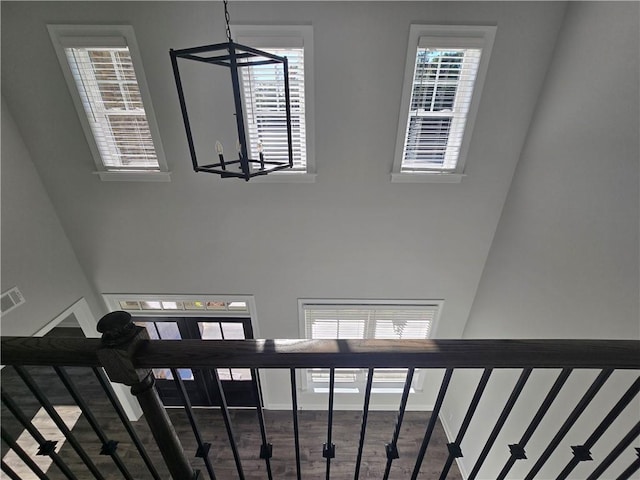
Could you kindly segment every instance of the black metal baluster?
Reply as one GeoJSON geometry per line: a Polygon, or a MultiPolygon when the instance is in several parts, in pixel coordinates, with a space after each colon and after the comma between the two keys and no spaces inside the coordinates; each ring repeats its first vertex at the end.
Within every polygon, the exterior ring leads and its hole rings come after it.
{"type": "Polygon", "coordinates": [[[531,367],[523,370],[494,427],[469,476],[468,480],[475,480],[485,460],[514,406],[532,372],[531,367]]]}
{"type": "Polygon", "coordinates": [[[580,416],[613,372],[612,368],[601,371],[590,387],[570,414],[559,430],[525,478],[525,480],[533,480],[537,474],[580,416]]]}
{"type": "Polygon", "coordinates": [[[411,480],[416,480],[418,475],[428,447],[429,442],[436,424],[438,417],[440,411],[453,373],[453,369],[447,369],[440,387],[436,401],[422,442],[412,474],[411,480]]]}
{"type": "Polygon", "coordinates": [[[12,480],[21,480],[20,478],[10,466],[3,460],[2,462],[1,460],[1,470],[12,480]]]}
{"type": "Polygon", "coordinates": [[[573,369],[563,369],[554,383],[519,442],[517,444],[509,445],[510,453],[510,457],[498,476],[496,480],[503,480],[518,459],[526,459],[525,448],[526,444],[533,434],[541,421],[560,391],[562,387],[567,380],[573,369]]]}
{"type": "Polygon", "coordinates": [[[103,476],[84,449],[52,405],[42,390],[38,387],[25,369],[20,366],[14,366],[14,368],[25,384],[37,399],[59,429],[82,460],[94,477],[99,480],[105,480],[103,476]]]}
{"type": "Polygon", "coordinates": [[[195,456],[202,458],[208,473],[211,480],[217,480],[209,456],[209,451],[212,444],[203,442],[202,437],[193,412],[192,406],[183,382],[177,369],[173,368],[171,370],[180,397],[184,406],[186,414],[195,437],[197,445],[197,450],[195,456]]]}
{"type": "Polygon", "coordinates": [[[636,472],[640,470],[640,448],[636,448],[636,453],[638,457],[633,463],[618,476],[616,480],[630,480],[632,475],[636,472]]]}
{"type": "Polygon", "coordinates": [[[134,480],[116,450],[118,442],[108,439],[89,407],[79,393],[65,370],[60,367],[53,367],[58,376],[69,393],[80,408],[86,419],[96,434],[102,444],[101,455],[110,455],[116,466],[126,480],[134,480]]]}
{"type": "Polygon", "coordinates": [[[236,467],[240,480],[244,480],[244,474],[232,426],[230,419],[228,407],[225,394],[218,374],[217,369],[210,369],[213,375],[221,397],[221,412],[225,426],[232,451],[236,467]]]}
{"type": "Polygon", "coordinates": [[[369,368],[365,390],[362,421],[360,434],[358,451],[357,456],[354,476],[354,480],[358,480],[359,476],[365,438],[367,423],[369,407],[372,385],[374,372],[374,368],[369,368]]]}
{"type": "Polygon", "coordinates": [[[485,389],[492,372],[491,368],[484,369],[484,371],[462,423],[459,431],[454,442],[447,444],[449,455],[440,476],[440,480],[445,480],[455,459],[463,456],[461,448],[461,443],[476,410],[479,402],[485,389]]]}
{"type": "Polygon", "coordinates": [[[638,422],[614,448],[586,480],[597,480],[619,456],[635,439],[640,433],[640,422],[638,422]]]}
{"type": "Polygon", "coordinates": [[[55,446],[56,442],[46,440],[44,437],[26,416],[13,400],[4,392],[0,392],[0,397],[2,401],[7,407],[13,415],[37,442],[39,446],[39,450],[38,454],[48,455],[65,476],[70,480],[78,480],[63,460],[55,451],[55,446]]]}
{"type": "MultiPolygon", "coordinates": [[[[37,477],[43,480],[49,480],[49,478],[33,460],[30,456],[9,434],[2,426],[0,429],[0,434],[2,439],[18,456],[31,470],[37,477]]],[[[4,469],[4,460],[3,462],[3,471],[4,469]]],[[[18,476],[14,477],[19,479],[18,476]]]]}
{"type": "Polygon", "coordinates": [[[294,438],[296,462],[296,470],[297,480],[301,480],[301,473],[300,450],[299,437],[298,414],[297,393],[296,376],[296,372],[295,368],[291,368],[290,371],[291,393],[292,397],[292,410],[293,420],[294,438]]]}
{"type": "Polygon", "coordinates": [[[94,367],[92,369],[102,388],[117,414],[144,462],[154,480],[162,480],[146,451],[137,433],[133,427],[116,396],[110,383],[102,369],[94,367]]]}
{"type": "Polygon", "coordinates": [[[256,393],[257,407],[257,411],[261,435],[262,444],[260,450],[260,458],[264,459],[267,471],[267,476],[269,480],[272,480],[272,473],[270,460],[272,456],[272,444],[268,443],[266,431],[262,401],[262,397],[258,374],[258,369],[251,369],[252,377],[253,388],[256,393]]]}
{"type": "Polygon", "coordinates": [[[328,410],[328,420],[327,441],[323,446],[323,457],[326,458],[326,480],[330,480],[330,469],[331,459],[335,457],[335,446],[332,442],[333,405],[334,401],[335,373],[335,368],[330,369],[329,387],[328,410]]]}
{"type": "Polygon", "coordinates": [[[582,461],[591,460],[590,449],[601,437],[614,421],[636,396],[640,391],[640,377],[638,377],[598,426],[585,442],[581,445],[576,446],[572,446],[574,456],[557,478],[557,480],[565,480],[577,465],[582,461]]]}
{"type": "Polygon", "coordinates": [[[387,480],[389,476],[393,460],[399,457],[397,446],[397,444],[408,399],[415,369],[413,368],[408,369],[398,414],[391,443],[385,445],[387,460],[383,477],[383,480],[387,480]]]}

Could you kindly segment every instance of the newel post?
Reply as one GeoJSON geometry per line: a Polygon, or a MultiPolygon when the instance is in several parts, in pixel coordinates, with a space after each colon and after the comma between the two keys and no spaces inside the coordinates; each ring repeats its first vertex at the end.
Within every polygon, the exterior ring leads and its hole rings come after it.
{"type": "Polygon", "coordinates": [[[117,311],[105,315],[98,323],[97,329],[102,335],[102,344],[97,353],[98,357],[111,381],[124,384],[131,387],[131,393],[138,399],[152,434],[174,480],[197,480],[201,478],[198,471],[194,471],[188,460],[178,437],[154,386],[155,380],[151,369],[135,369],[132,360],[134,354],[144,340],[150,340],[145,329],[134,324],[129,313],[122,311],[117,311]]]}

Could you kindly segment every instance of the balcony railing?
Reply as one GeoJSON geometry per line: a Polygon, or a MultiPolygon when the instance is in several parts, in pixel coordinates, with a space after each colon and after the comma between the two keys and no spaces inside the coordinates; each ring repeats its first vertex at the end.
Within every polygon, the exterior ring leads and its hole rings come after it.
{"type": "MultiPolygon", "coordinates": [[[[590,450],[640,393],[640,341],[574,340],[191,340],[174,341],[149,340],[144,328],[135,326],[125,312],[113,312],[99,322],[102,339],[46,337],[40,338],[22,337],[2,338],[2,365],[12,365],[19,377],[65,436],[86,467],[82,473],[72,470],[58,454],[55,448],[10,395],[2,393],[2,403],[38,443],[38,455],[48,455],[66,478],[105,478],[24,366],[53,366],[57,375],[86,418],[102,446],[102,453],[111,457],[122,478],[134,478],[115,442],[108,437],[80,391],[67,373],[66,367],[91,367],[146,466],[150,478],[161,478],[137,434],[118,403],[104,370],[112,382],[128,385],[138,402],[173,480],[216,478],[215,467],[209,453],[211,445],[203,436],[182,379],[176,370],[181,368],[211,370],[221,395],[221,411],[238,478],[244,479],[245,475],[223,386],[216,372],[217,368],[248,368],[253,372],[252,381],[258,400],[256,408],[260,430],[260,451],[255,453],[264,461],[264,477],[274,479],[271,463],[274,453],[266,430],[257,369],[286,369],[289,373],[297,480],[305,476],[300,459],[298,389],[296,383],[297,369],[329,368],[327,424],[322,453],[326,465],[325,476],[329,480],[335,452],[333,439],[335,368],[367,369],[357,455],[353,467],[354,480],[359,478],[366,434],[374,370],[380,368],[407,368],[407,374],[395,423],[390,430],[390,441],[385,445],[386,463],[376,478],[389,479],[392,463],[400,456],[397,448],[415,369],[444,369],[444,375],[409,478],[415,480],[420,476],[425,456],[452,379],[458,369],[481,369],[482,373],[453,441],[447,444],[448,454],[438,477],[445,480],[455,460],[463,456],[462,443],[493,373],[501,369],[518,369],[519,375],[505,404],[495,407],[501,412],[489,432],[467,478],[476,479],[518,401],[525,386],[536,369],[559,369],[552,385],[531,417],[518,442],[508,445],[509,457],[497,477],[504,480],[518,460],[526,458],[526,446],[563,389],[574,370],[598,369],[598,374],[574,404],[524,478],[528,480],[539,478],[538,474],[598,393],[616,370],[632,370],[635,379],[596,421],[596,427],[583,443],[572,447],[573,455],[567,455],[565,467],[557,472],[555,478],[566,480],[581,462],[592,460],[590,450]],[[172,369],[174,380],[198,447],[196,455],[202,459],[204,471],[194,470],[155,387],[152,368],[172,369]]],[[[618,436],[618,442],[607,455],[597,459],[587,480],[600,478],[640,434],[640,421],[618,436]]],[[[1,438],[39,478],[48,478],[8,432],[3,429],[1,438]]],[[[640,468],[640,459],[633,459],[617,478],[630,479],[640,468]]],[[[4,461],[1,468],[9,478],[19,478],[4,461]]]]}

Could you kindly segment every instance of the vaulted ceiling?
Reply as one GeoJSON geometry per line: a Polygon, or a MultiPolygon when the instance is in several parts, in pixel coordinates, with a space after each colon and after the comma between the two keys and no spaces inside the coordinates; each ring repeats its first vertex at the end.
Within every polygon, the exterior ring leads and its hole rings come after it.
{"type": "MultiPolygon", "coordinates": [[[[232,24],[311,24],[314,30],[316,183],[308,184],[254,184],[192,172],[168,54],[168,50],[224,41],[222,2],[2,2],[2,93],[20,131],[48,195],[86,275],[97,293],[198,293],[255,295],[262,337],[297,337],[297,298],[444,299],[444,307],[438,337],[460,337],[464,331],[514,175],[532,128],[540,104],[549,110],[546,88],[558,69],[575,54],[582,58],[590,52],[564,48],[561,59],[555,56],[565,27],[581,21],[582,10],[562,2],[231,2],[232,24]],[[411,23],[497,26],[497,33],[469,151],[464,178],[460,184],[393,184],[390,179],[400,108],[409,27],[411,23]],[[47,24],[130,24],[135,31],[171,175],[170,183],[104,182],[100,180],[47,31],[47,24]]],[[[562,85],[551,84],[557,102],[566,94],[576,106],[593,94],[567,82],[580,80],[568,77],[562,85]]],[[[553,110],[554,119],[566,114],[566,121],[598,125],[594,112],[570,111],[553,110]]],[[[635,272],[628,273],[637,294],[637,178],[626,189],[635,201],[635,272]]],[[[634,148],[625,132],[622,141],[634,148]]]]}

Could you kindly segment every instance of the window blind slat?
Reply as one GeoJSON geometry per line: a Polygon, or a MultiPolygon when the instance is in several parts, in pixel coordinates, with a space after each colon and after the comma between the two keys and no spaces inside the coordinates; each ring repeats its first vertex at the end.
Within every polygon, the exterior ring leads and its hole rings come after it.
{"type": "Polygon", "coordinates": [[[479,48],[461,48],[439,49],[421,47],[417,49],[410,105],[401,170],[407,172],[423,170],[432,171],[455,171],[461,147],[467,115],[471,103],[481,52],[479,48]]]}
{"type": "MultiPolygon", "coordinates": [[[[241,68],[241,78],[248,124],[249,148],[252,158],[258,159],[258,144],[262,144],[265,160],[288,162],[286,118],[286,107],[284,87],[284,67],[278,64],[241,68]]],[[[266,49],[271,53],[288,58],[289,80],[294,170],[306,170],[305,90],[304,71],[304,48],[282,48],[280,49],[266,49]]]]}
{"type": "Polygon", "coordinates": [[[318,339],[362,339],[366,338],[387,339],[424,339],[429,338],[432,325],[438,310],[438,305],[414,307],[410,308],[400,305],[392,307],[372,305],[347,308],[334,308],[317,305],[304,305],[304,312],[305,326],[307,338],[318,339]]]}
{"type": "Polygon", "coordinates": [[[159,169],[159,165],[137,80],[128,47],[71,47],[64,50],[81,99],[104,166],[108,169],[159,169]]]}
{"type": "MultiPolygon", "coordinates": [[[[304,304],[303,308],[306,334],[306,338],[317,339],[428,339],[438,311],[438,305],[320,305],[304,304]]],[[[378,386],[403,384],[407,373],[407,369],[376,369],[373,380],[378,386]]],[[[335,383],[355,383],[366,374],[360,369],[335,369],[335,383]]],[[[329,378],[329,369],[310,369],[308,378],[314,383],[327,383],[329,378]]]]}

